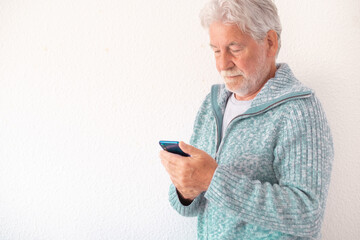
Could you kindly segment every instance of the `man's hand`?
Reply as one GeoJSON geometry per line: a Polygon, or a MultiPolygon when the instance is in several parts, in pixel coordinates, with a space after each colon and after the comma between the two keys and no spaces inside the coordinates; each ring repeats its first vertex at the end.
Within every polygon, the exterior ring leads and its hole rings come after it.
{"type": "Polygon", "coordinates": [[[177,154],[170,153],[166,151],[161,151],[160,154],[161,161],[169,175],[171,180],[178,191],[184,199],[188,200],[192,200],[196,198],[200,193],[207,190],[209,186],[212,179],[214,173],[217,167],[216,161],[209,155],[205,152],[190,145],[180,142],[179,146],[184,152],[189,154],[191,157],[184,157],[177,154]]]}

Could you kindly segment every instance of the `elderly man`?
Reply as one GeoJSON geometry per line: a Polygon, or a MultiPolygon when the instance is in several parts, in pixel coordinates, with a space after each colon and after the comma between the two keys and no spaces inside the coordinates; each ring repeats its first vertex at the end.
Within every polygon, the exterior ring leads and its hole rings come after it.
{"type": "Polygon", "coordinates": [[[190,141],[191,146],[180,141],[180,148],[191,156],[185,157],[164,151],[160,151],[160,158],[173,183],[170,188],[169,199],[172,207],[183,216],[198,216],[198,239],[320,239],[320,231],[330,179],[331,165],[333,157],[333,147],[331,133],[322,108],[313,91],[300,83],[294,76],[287,64],[276,64],[275,60],[280,47],[281,27],[276,7],[271,0],[213,0],[207,4],[201,13],[202,25],[209,31],[210,45],[214,53],[217,69],[223,77],[225,84],[212,86],[211,92],[206,97],[196,117],[193,134],[190,141]]]}

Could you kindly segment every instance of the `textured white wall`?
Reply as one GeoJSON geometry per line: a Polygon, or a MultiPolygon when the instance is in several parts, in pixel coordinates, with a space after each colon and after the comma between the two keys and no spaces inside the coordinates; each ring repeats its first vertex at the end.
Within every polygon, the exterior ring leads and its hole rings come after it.
{"type": "MultiPolygon", "coordinates": [[[[53,239],[196,239],[196,219],[179,217],[170,207],[167,200],[169,180],[158,158],[158,139],[189,140],[196,111],[212,84],[222,82],[216,72],[206,33],[200,27],[198,14],[205,1],[177,1],[155,0],[150,1],[82,0],[1,0],[0,5],[0,240],[25,239],[53,239]]],[[[276,0],[283,26],[283,43],[278,62],[288,62],[297,76],[316,91],[324,106],[333,131],[336,154],[323,231],[323,239],[359,239],[360,206],[359,159],[360,85],[359,78],[360,0],[330,0],[298,1],[276,0]]]]}

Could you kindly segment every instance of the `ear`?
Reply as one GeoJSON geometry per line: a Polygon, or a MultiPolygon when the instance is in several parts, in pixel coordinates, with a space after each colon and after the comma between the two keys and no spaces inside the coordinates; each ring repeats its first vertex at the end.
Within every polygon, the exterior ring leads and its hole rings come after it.
{"type": "Polygon", "coordinates": [[[268,48],[268,56],[271,57],[275,57],[278,49],[278,37],[277,33],[273,30],[269,30],[267,33],[266,39],[268,48]]]}

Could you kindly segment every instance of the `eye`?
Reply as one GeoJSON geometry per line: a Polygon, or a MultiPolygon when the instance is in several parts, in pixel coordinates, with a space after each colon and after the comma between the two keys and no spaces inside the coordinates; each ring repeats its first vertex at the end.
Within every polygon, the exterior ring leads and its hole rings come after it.
{"type": "Polygon", "coordinates": [[[215,55],[218,55],[222,52],[220,50],[216,50],[214,49],[213,51],[215,55]]]}
{"type": "Polygon", "coordinates": [[[238,53],[242,51],[242,48],[232,48],[229,50],[233,53],[238,53]]]}

